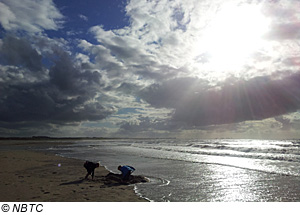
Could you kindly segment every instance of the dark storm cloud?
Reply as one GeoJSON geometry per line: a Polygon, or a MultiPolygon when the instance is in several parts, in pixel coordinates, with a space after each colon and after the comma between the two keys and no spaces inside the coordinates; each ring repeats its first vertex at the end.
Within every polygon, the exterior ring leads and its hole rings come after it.
{"type": "Polygon", "coordinates": [[[28,68],[29,70],[33,72],[37,72],[42,70],[42,62],[41,64],[42,57],[36,50],[32,48],[30,43],[28,41],[16,38],[12,36],[8,36],[3,39],[3,43],[1,48],[0,49],[0,63],[3,63],[8,65],[21,66],[28,68]]]}
{"type": "Polygon", "coordinates": [[[61,90],[50,83],[45,82],[43,83],[34,84],[12,85],[1,88],[1,94],[4,95],[0,100],[0,121],[7,122],[39,121],[62,124],[73,122],[78,122],[86,120],[97,120],[105,118],[108,115],[112,113],[112,110],[107,109],[98,103],[91,103],[87,102],[93,97],[87,92],[80,92],[75,95],[74,92],[70,93],[62,93],[61,90]]]}
{"type": "Polygon", "coordinates": [[[297,111],[300,107],[300,72],[294,74],[279,80],[273,80],[267,77],[260,77],[254,78],[248,81],[241,81],[233,83],[226,83],[218,89],[210,88],[202,81],[196,78],[180,78],[158,84],[154,84],[142,91],[141,97],[150,104],[155,107],[161,107],[172,108],[175,110],[171,121],[188,127],[235,123],[250,120],[260,120],[285,114],[297,111]]]}
{"type": "Polygon", "coordinates": [[[55,59],[51,66],[48,71],[41,63],[41,55],[24,39],[15,38],[11,36],[5,39],[0,51],[7,65],[0,67],[1,80],[0,78],[0,126],[5,127],[11,123],[10,125],[21,125],[26,127],[23,122],[28,122],[28,124],[44,123],[67,124],[89,120],[101,120],[114,112],[113,108],[106,108],[95,98],[101,91],[102,86],[100,73],[91,69],[84,64],[75,64],[70,55],[63,51],[52,51],[53,55],[50,59],[55,59]],[[42,79],[37,78],[42,73],[47,76],[42,79]],[[32,56],[25,55],[31,52],[32,56]],[[7,50],[10,48],[14,50],[7,50]]]}
{"type": "Polygon", "coordinates": [[[153,106],[159,108],[164,108],[162,107],[171,108],[176,108],[180,107],[185,100],[193,97],[199,93],[204,91],[208,86],[207,81],[195,78],[187,77],[185,78],[180,78],[174,79],[164,82],[161,84],[153,84],[140,92],[140,97],[142,98],[153,106]]]}
{"type": "Polygon", "coordinates": [[[50,81],[62,91],[68,92],[71,95],[90,93],[87,89],[88,89],[94,86],[100,85],[101,75],[96,71],[81,71],[82,68],[76,68],[74,64],[67,53],[63,53],[57,61],[55,65],[51,68],[49,73],[50,81]]]}

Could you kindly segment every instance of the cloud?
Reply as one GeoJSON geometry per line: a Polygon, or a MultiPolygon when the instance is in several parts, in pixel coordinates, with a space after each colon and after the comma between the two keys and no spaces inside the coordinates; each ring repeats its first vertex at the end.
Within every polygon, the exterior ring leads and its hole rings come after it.
{"type": "MultiPolygon", "coordinates": [[[[88,120],[93,121],[100,120],[105,118],[116,111],[113,106],[106,106],[105,101],[97,100],[101,95],[102,88],[104,85],[100,73],[84,63],[80,64],[74,62],[69,54],[63,50],[59,51],[56,50],[48,53],[49,59],[55,59],[51,64],[49,70],[41,65],[41,58],[36,49],[31,46],[25,38],[20,39],[10,36],[9,38],[5,38],[1,50],[1,54],[10,46],[12,41],[16,50],[6,54],[7,61],[10,65],[0,66],[1,79],[0,92],[1,90],[0,107],[0,124],[5,127],[8,123],[25,126],[24,122],[31,124],[41,122],[48,124],[65,124],[76,123],[88,120]],[[29,53],[34,53],[31,57],[27,57],[21,52],[17,51],[22,48],[29,53]],[[49,56],[51,52],[55,56],[49,56]],[[44,78],[40,79],[42,73],[44,78]],[[35,62],[32,58],[39,61],[35,62]],[[34,64],[32,62],[36,63],[38,67],[34,64]]],[[[59,47],[51,46],[57,49],[59,47]]]]}
{"type": "Polygon", "coordinates": [[[57,61],[56,61],[54,66],[50,68],[49,74],[50,82],[57,86],[60,91],[65,92],[71,95],[75,95],[84,93],[90,89],[94,86],[100,85],[101,75],[96,71],[92,71],[88,70],[84,71],[79,70],[82,68],[76,68],[74,64],[71,60],[68,54],[63,53],[57,61]]]}
{"type": "Polygon", "coordinates": [[[298,39],[300,35],[299,28],[300,24],[298,14],[298,10],[300,6],[300,2],[295,0],[289,1],[277,1],[273,2],[271,1],[267,2],[267,1],[263,3],[263,11],[266,16],[271,20],[271,25],[269,31],[264,37],[270,40],[293,40],[298,39]]]}
{"type": "Polygon", "coordinates": [[[272,29],[266,36],[268,39],[275,40],[296,40],[300,38],[300,32],[299,28],[300,26],[300,22],[293,22],[291,23],[287,23],[273,24],[272,29]]]}
{"type": "Polygon", "coordinates": [[[153,106],[159,108],[165,107],[168,108],[177,108],[187,99],[197,96],[199,93],[208,88],[207,81],[196,78],[188,77],[179,78],[173,79],[166,81],[161,84],[156,83],[149,86],[143,89],[139,94],[140,97],[153,106]]]}
{"type": "Polygon", "coordinates": [[[289,130],[292,126],[292,124],[290,120],[289,119],[282,116],[278,116],[274,118],[277,122],[281,123],[282,127],[281,129],[284,130],[289,130]]]}
{"type": "Polygon", "coordinates": [[[17,0],[0,0],[0,22],[3,28],[7,31],[24,31],[30,33],[37,33],[42,32],[45,30],[57,30],[61,27],[63,16],[56,7],[52,0],[24,0],[21,2],[17,0]]]}
{"type": "Polygon", "coordinates": [[[133,137],[131,136],[146,137],[151,138],[156,137],[160,137],[173,136],[171,135],[173,131],[177,132],[180,131],[176,129],[180,128],[178,126],[174,124],[172,128],[172,126],[169,122],[163,119],[159,119],[151,117],[146,117],[140,116],[136,122],[125,121],[119,124],[119,129],[115,134],[115,135],[133,137]]]}
{"type": "MultiPolygon", "coordinates": [[[[240,77],[246,76],[250,78],[261,75],[269,75],[278,70],[290,69],[286,65],[280,64],[274,65],[274,60],[279,60],[283,61],[287,58],[294,57],[290,47],[297,45],[293,43],[288,46],[284,46],[279,43],[272,43],[271,38],[295,38],[297,34],[297,28],[293,28],[297,23],[297,18],[292,22],[285,18],[286,22],[281,21],[277,21],[282,19],[274,11],[280,9],[279,5],[272,9],[269,9],[275,5],[260,2],[254,3],[257,7],[266,10],[265,15],[272,20],[272,26],[279,26],[277,31],[274,27],[266,37],[266,46],[262,47],[245,61],[245,66],[254,70],[248,70],[243,68],[231,70],[222,68],[211,61],[205,45],[203,41],[207,28],[220,9],[225,4],[220,1],[146,1],[129,1],[125,9],[127,15],[131,24],[121,29],[105,30],[104,26],[99,25],[91,27],[89,31],[97,40],[97,43],[93,43],[82,40],[81,47],[93,57],[98,67],[106,71],[109,78],[115,78],[120,77],[124,78],[124,74],[129,74],[134,77],[141,78],[145,80],[158,81],[178,77],[200,77],[211,82],[216,82],[223,81],[227,78],[233,75],[240,77]]],[[[249,1],[240,0],[239,4],[250,4],[249,1]]],[[[291,10],[291,5],[285,6],[286,10],[291,10]]],[[[222,50],[225,56],[226,50],[222,50]]],[[[247,42],[243,41],[240,46],[247,42]]],[[[234,60],[230,63],[234,64],[234,60]]]]}
{"type": "Polygon", "coordinates": [[[78,14],[79,18],[87,22],[88,21],[88,17],[84,15],[80,14],[79,15],[78,14]]]}
{"type": "Polygon", "coordinates": [[[41,64],[42,57],[36,50],[32,48],[30,43],[28,41],[19,39],[12,36],[8,36],[3,39],[2,44],[0,51],[0,62],[1,62],[8,65],[21,66],[28,68],[30,71],[34,72],[38,72],[42,70],[42,62],[41,64]]]}
{"type": "Polygon", "coordinates": [[[199,79],[195,78],[186,80],[182,78],[167,81],[160,84],[154,84],[146,88],[142,91],[141,96],[146,101],[153,106],[158,107],[163,107],[172,108],[175,110],[171,120],[175,123],[190,127],[197,126],[203,126],[235,123],[250,120],[260,120],[285,114],[297,111],[300,107],[300,87],[299,85],[300,73],[298,72],[282,79],[276,80],[266,77],[259,77],[246,81],[241,80],[234,83],[224,83],[224,85],[218,88],[209,87],[199,79]]]}
{"type": "Polygon", "coordinates": [[[179,72],[187,72],[186,69],[178,70],[189,63],[185,60],[191,55],[190,52],[191,41],[185,39],[193,32],[184,32],[181,28],[186,28],[188,24],[184,14],[191,13],[192,8],[181,9],[181,4],[190,5],[186,3],[163,1],[158,2],[152,1],[130,1],[126,7],[126,13],[130,20],[130,25],[121,29],[111,30],[105,30],[103,26],[95,26],[89,29],[99,43],[93,44],[82,41],[81,46],[87,51],[95,56],[95,60],[101,68],[107,70],[110,77],[122,76],[124,72],[133,74],[139,77],[155,79],[167,78],[171,76],[177,76],[179,72]]]}
{"type": "Polygon", "coordinates": [[[1,89],[3,97],[0,101],[1,107],[0,106],[1,114],[0,121],[3,122],[18,123],[26,121],[31,122],[40,122],[56,124],[67,124],[73,122],[79,122],[87,120],[95,121],[103,119],[114,112],[114,109],[106,108],[98,102],[93,101],[96,92],[91,91],[72,93],[62,91],[54,85],[48,82],[41,83],[31,84],[30,83],[26,84],[9,86],[5,84],[1,89]]]}

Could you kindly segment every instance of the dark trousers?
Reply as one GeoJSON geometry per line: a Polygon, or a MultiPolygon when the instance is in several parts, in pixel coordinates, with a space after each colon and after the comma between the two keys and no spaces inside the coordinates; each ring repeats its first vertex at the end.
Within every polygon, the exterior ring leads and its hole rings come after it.
{"type": "Polygon", "coordinates": [[[123,180],[129,180],[129,179],[131,172],[130,171],[125,175],[123,176],[123,180]]]}

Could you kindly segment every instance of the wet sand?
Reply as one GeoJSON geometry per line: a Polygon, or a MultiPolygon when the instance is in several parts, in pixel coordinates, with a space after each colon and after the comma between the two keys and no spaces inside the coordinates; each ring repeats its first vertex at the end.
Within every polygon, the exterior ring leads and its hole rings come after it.
{"type": "Polygon", "coordinates": [[[0,201],[5,202],[13,202],[17,201],[28,202],[83,202],[87,201],[94,202],[145,202],[146,200],[137,196],[134,190],[134,186],[119,183],[108,178],[109,172],[104,167],[100,167],[95,170],[95,175],[94,180],[89,179],[85,180],[86,171],[83,166],[84,161],[60,157],[49,153],[15,149],[9,150],[7,146],[5,149],[0,150],[1,164],[0,179],[1,177],[0,190],[0,201]]]}

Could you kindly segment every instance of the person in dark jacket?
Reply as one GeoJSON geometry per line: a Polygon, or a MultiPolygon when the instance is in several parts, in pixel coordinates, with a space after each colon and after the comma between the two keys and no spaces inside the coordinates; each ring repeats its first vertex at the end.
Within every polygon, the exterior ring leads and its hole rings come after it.
{"type": "Polygon", "coordinates": [[[90,174],[91,175],[93,180],[94,176],[94,172],[96,167],[97,169],[100,165],[99,163],[89,162],[91,161],[86,161],[84,164],[85,169],[86,167],[87,173],[85,177],[86,180],[90,174]]]}
{"type": "Polygon", "coordinates": [[[135,171],[135,168],[131,166],[126,165],[122,166],[120,166],[122,165],[118,166],[118,170],[122,172],[122,180],[126,181],[127,179],[128,181],[129,177],[131,174],[132,173],[135,171]]]}

